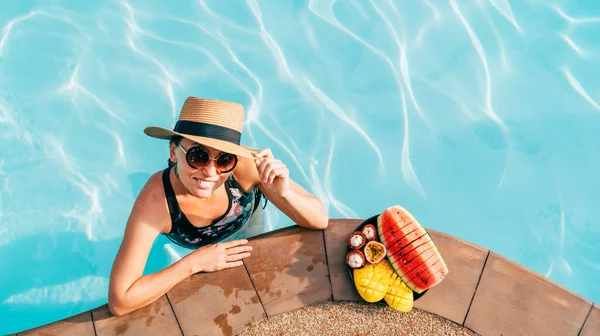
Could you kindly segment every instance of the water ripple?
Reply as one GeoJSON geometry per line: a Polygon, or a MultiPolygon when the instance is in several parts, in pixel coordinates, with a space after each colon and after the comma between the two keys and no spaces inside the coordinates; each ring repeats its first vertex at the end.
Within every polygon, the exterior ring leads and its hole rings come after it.
{"type": "Polygon", "coordinates": [[[586,53],[585,52],[581,50],[581,48],[576,45],[566,34],[559,34],[560,37],[576,52],[580,55],[582,56],[586,53]]]}
{"type": "Polygon", "coordinates": [[[37,12],[32,12],[27,15],[10,20],[3,28],[2,31],[2,38],[0,38],[0,56],[3,56],[3,53],[4,47],[9,37],[10,33],[12,30],[14,25],[26,20],[27,20],[39,14],[41,14],[37,12]]]}
{"type": "Polygon", "coordinates": [[[568,82],[579,95],[580,95],[596,109],[600,110],[600,106],[591,98],[587,92],[576,78],[571,74],[569,70],[565,67],[563,70],[563,72],[568,82]]]}
{"type": "MultiPolygon", "coordinates": [[[[463,26],[467,32],[472,43],[482,64],[485,76],[485,103],[486,107],[484,111],[500,128],[506,138],[510,141],[508,134],[508,129],[504,122],[495,112],[492,106],[492,81],[486,54],[484,49],[479,39],[460,10],[455,0],[449,0],[453,11],[458,17],[463,26]]],[[[498,188],[502,187],[504,183],[508,169],[511,153],[510,148],[507,152],[503,171],[498,183],[498,188]]]]}
{"type": "Polygon", "coordinates": [[[373,149],[377,155],[379,159],[379,164],[381,169],[383,169],[383,158],[381,153],[379,149],[366,132],[353,120],[349,116],[344,113],[343,109],[326,95],[318,88],[308,79],[305,80],[309,87],[315,95],[327,108],[330,111],[343,121],[349,125],[357,131],[367,142],[373,149]]]}
{"type": "MultiPolygon", "coordinates": [[[[123,123],[126,122],[118,114],[111,110],[111,108],[106,104],[104,100],[100,98],[91,92],[78,82],[78,71],[81,64],[76,64],[73,73],[68,83],[58,89],[58,94],[65,94],[69,95],[72,103],[76,105],[75,101],[78,97],[78,93],[82,95],[93,101],[101,110],[105,112],[111,117],[123,123]]],[[[83,120],[83,117],[80,113],[80,120],[83,120]]]]}
{"type": "Polygon", "coordinates": [[[158,83],[163,86],[166,94],[171,104],[172,117],[174,121],[176,117],[176,106],[171,83],[181,84],[181,82],[168,70],[166,65],[163,64],[151,55],[141,50],[136,44],[134,40],[139,33],[154,36],[151,34],[146,32],[138,26],[135,20],[134,11],[127,1],[122,1],[120,4],[124,7],[128,15],[128,19],[124,19],[130,30],[126,34],[127,45],[136,53],[158,66],[166,78],[166,82],[158,83]]]}
{"type": "Polygon", "coordinates": [[[59,285],[34,288],[26,292],[14,294],[3,301],[2,304],[32,304],[37,305],[41,304],[54,303],[62,304],[71,303],[79,303],[89,301],[95,301],[104,297],[105,295],[104,291],[108,284],[108,279],[104,277],[92,276],[88,276],[81,279],[59,285]]]}
{"type": "MultiPolygon", "coordinates": [[[[400,73],[400,76],[394,76],[399,86],[400,86],[403,81],[410,89],[410,81],[408,75],[408,68],[406,64],[406,58],[403,54],[403,49],[400,42],[396,39],[396,43],[400,50],[400,71],[398,71],[394,62],[384,53],[371,45],[346,28],[338,21],[333,12],[333,6],[336,1],[314,0],[310,0],[308,7],[313,13],[324,20],[347,34],[365,46],[379,56],[384,59],[394,74],[400,73]],[[401,76],[402,80],[399,79],[401,76]]],[[[417,110],[423,119],[428,123],[428,120],[420,109],[411,90],[411,99],[417,110]]],[[[377,10],[378,10],[372,1],[372,6],[377,10]]],[[[392,28],[392,33],[395,34],[395,33],[392,28]]]]}
{"type": "Polygon", "coordinates": [[[586,24],[593,23],[591,24],[600,23],[600,17],[580,18],[574,18],[565,13],[560,7],[556,6],[552,6],[553,9],[563,18],[571,23],[576,24],[586,24]]]}
{"type": "Polygon", "coordinates": [[[87,210],[83,209],[80,204],[76,204],[72,209],[62,214],[63,218],[73,219],[80,223],[82,227],[72,229],[75,231],[84,231],[88,239],[92,241],[98,239],[96,230],[100,228],[96,226],[104,220],[103,210],[100,203],[99,192],[97,186],[84,176],[81,169],[78,166],[75,158],[67,154],[62,143],[52,135],[46,135],[43,143],[45,156],[61,166],[65,178],[74,186],[87,196],[90,204],[87,210]]]}
{"type": "MultiPolygon", "coordinates": [[[[371,4],[376,11],[385,23],[388,29],[392,35],[399,52],[400,76],[401,76],[405,85],[411,100],[419,114],[429,126],[430,122],[421,109],[414,95],[410,79],[409,70],[405,49],[396,32],[396,30],[388,18],[384,14],[375,4],[374,0],[371,0],[371,4]]],[[[392,7],[394,12],[399,16],[399,15],[395,6],[392,1],[388,1],[389,5],[392,7]]]]}
{"type": "Polygon", "coordinates": [[[415,39],[417,44],[421,45],[427,32],[434,26],[440,24],[442,20],[442,16],[436,8],[436,7],[431,4],[428,0],[424,0],[425,5],[430,9],[432,13],[432,17],[428,20],[423,23],[419,29],[415,39]]]}
{"type": "Polygon", "coordinates": [[[267,31],[263,22],[260,7],[258,3],[254,0],[246,0],[247,3],[260,27],[260,35],[262,39],[275,58],[279,72],[291,79],[293,77],[281,48],[267,31]]]}
{"type": "Polygon", "coordinates": [[[512,9],[508,0],[489,0],[495,9],[509,21],[512,23],[516,30],[520,32],[521,30],[514,16],[512,9]]]}
{"type": "Polygon", "coordinates": [[[452,8],[455,13],[459,18],[462,24],[467,32],[472,43],[482,64],[485,75],[486,84],[485,87],[485,96],[486,106],[485,113],[495,122],[501,127],[504,132],[506,132],[506,125],[494,111],[492,104],[491,90],[492,91],[491,77],[486,54],[480,41],[466,19],[462,14],[455,0],[449,0],[452,8]]]}
{"type": "Polygon", "coordinates": [[[402,110],[404,117],[404,137],[402,149],[402,172],[404,177],[408,184],[422,196],[427,197],[415,173],[410,160],[409,137],[408,116],[406,110],[406,105],[404,95],[402,92],[401,96],[402,110]]]}
{"type": "MultiPolygon", "coordinates": [[[[331,137],[328,156],[327,159],[327,163],[323,178],[324,181],[326,198],[336,210],[338,210],[341,214],[347,218],[356,218],[359,216],[351,208],[338,199],[333,195],[333,187],[331,183],[331,178],[332,174],[331,168],[335,150],[335,143],[332,136],[331,137]]],[[[319,181],[318,175],[315,174],[315,179],[319,181]]],[[[312,167],[315,165],[311,165],[311,169],[312,167]]]]}
{"type": "Polygon", "coordinates": [[[31,12],[28,14],[23,16],[17,17],[11,20],[3,27],[2,32],[2,36],[0,39],[0,57],[4,56],[4,52],[5,46],[12,31],[15,25],[19,24],[25,21],[28,21],[38,16],[43,16],[51,18],[60,21],[64,22],[80,30],[82,29],[71,20],[63,16],[56,15],[43,11],[37,10],[31,12]]]}

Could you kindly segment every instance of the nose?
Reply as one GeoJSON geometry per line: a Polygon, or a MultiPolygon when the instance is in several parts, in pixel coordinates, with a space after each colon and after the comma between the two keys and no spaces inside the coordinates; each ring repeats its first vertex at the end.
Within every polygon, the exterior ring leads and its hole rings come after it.
{"type": "Polygon", "coordinates": [[[218,171],[216,165],[216,161],[214,160],[209,160],[209,163],[205,166],[201,170],[204,175],[208,177],[214,176],[218,175],[218,171]]]}

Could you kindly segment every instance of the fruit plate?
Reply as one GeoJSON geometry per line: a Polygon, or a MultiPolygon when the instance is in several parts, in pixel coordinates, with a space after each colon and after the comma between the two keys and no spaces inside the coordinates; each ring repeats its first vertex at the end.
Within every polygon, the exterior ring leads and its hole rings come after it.
{"type": "MultiPolygon", "coordinates": [[[[355,230],[353,232],[357,231],[361,231],[364,226],[368,224],[372,224],[373,225],[377,228],[377,219],[379,215],[379,214],[371,217],[367,219],[357,226],[355,230]]],[[[421,293],[419,293],[413,292],[413,300],[415,301],[422,297],[429,290],[426,290],[421,293]]],[[[354,284],[353,272],[353,269],[347,265],[347,268],[351,279],[353,284],[354,284]]],[[[346,253],[350,252],[352,248],[348,247],[346,253]]],[[[382,298],[382,300],[378,302],[384,302],[385,304],[385,302],[382,298]]],[[[379,241],[379,237],[377,237],[378,239],[377,240],[379,241]]],[[[387,255],[385,258],[387,259],[387,255]]]]}

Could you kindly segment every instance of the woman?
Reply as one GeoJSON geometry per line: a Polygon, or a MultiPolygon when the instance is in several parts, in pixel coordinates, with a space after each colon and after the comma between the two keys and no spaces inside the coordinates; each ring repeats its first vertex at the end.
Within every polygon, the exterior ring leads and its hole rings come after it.
{"type": "Polygon", "coordinates": [[[120,316],[150,304],[190,275],[200,272],[210,272],[243,265],[242,259],[250,256],[251,247],[246,239],[218,243],[246,225],[259,204],[263,195],[296,223],[306,228],[323,229],[327,227],[328,219],[327,211],[319,200],[293,181],[285,164],[274,158],[269,148],[258,151],[240,145],[240,137],[244,122],[243,107],[236,103],[188,97],[183,105],[179,119],[173,131],[158,127],[147,127],[144,132],[151,137],[170,140],[170,156],[168,168],[151,176],[136,199],[125,229],[123,240],[114,262],[110,276],[108,306],[113,315],[120,316]],[[195,250],[170,266],[158,272],[142,276],[148,256],[154,241],[162,233],[177,244],[195,250]]]}

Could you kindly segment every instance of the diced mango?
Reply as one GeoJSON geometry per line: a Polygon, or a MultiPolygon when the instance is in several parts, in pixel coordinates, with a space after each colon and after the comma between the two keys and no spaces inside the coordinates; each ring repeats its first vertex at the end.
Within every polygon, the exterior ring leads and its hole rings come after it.
{"type": "Polygon", "coordinates": [[[399,311],[405,312],[409,312],[412,310],[414,301],[413,292],[403,281],[398,275],[395,270],[391,276],[390,281],[387,292],[384,297],[389,306],[399,311]]]}
{"type": "Polygon", "coordinates": [[[385,259],[377,264],[371,264],[367,263],[363,268],[353,270],[354,283],[360,296],[366,301],[371,303],[380,301],[384,298],[388,291],[389,284],[392,277],[392,273],[396,273],[387,259],[385,259]]]}

